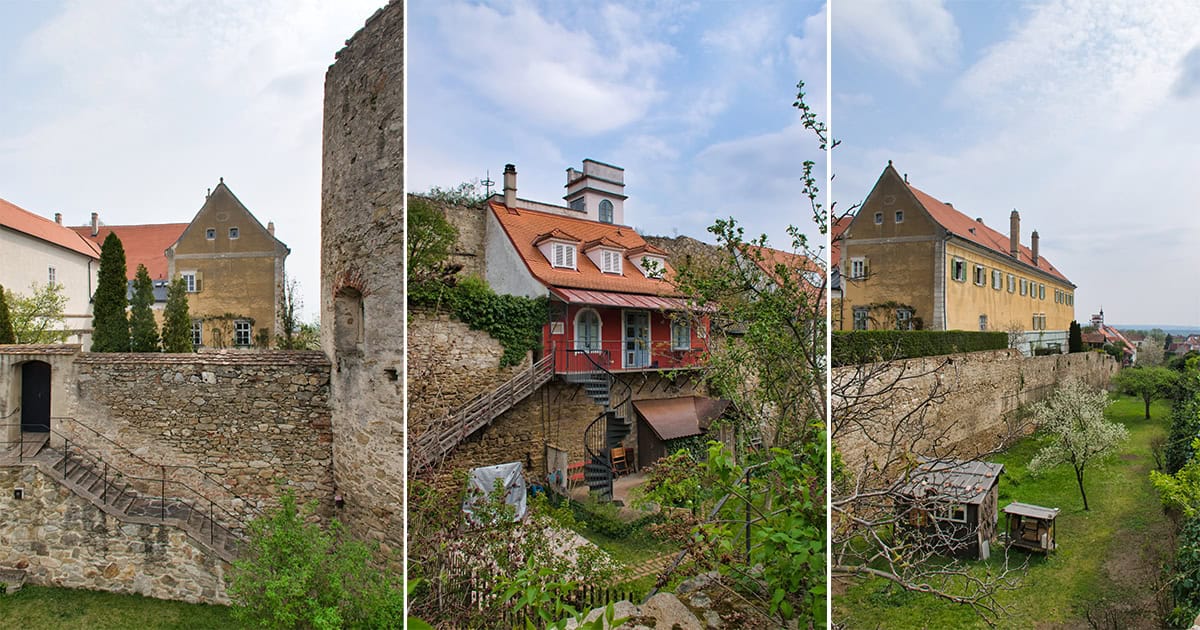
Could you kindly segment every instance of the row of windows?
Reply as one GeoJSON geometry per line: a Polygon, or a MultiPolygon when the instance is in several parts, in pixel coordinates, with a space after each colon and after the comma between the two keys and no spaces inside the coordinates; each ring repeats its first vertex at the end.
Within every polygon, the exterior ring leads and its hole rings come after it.
{"type": "MultiPolygon", "coordinates": [[[[906,308],[899,308],[895,310],[895,330],[913,330],[914,326],[913,317],[914,313],[912,309],[906,308]]],[[[853,310],[853,326],[854,330],[867,330],[870,318],[869,313],[869,308],[865,307],[855,307],[853,310]]]]}
{"type": "MultiPolygon", "coordinates": [[[[894,213],[894,221],[898,224],[903,222],[904,218],[904,210],[896,210],[894,213]]],[[[878,225],[882,225],[884,221],[884,212],[876,212],[874,215],[874,222],[878,225]]]]}
{"type": "MultiPolygon", "coordinates": [[[[582,309],[576,315],[574,328],[575,338],[574,346],[576,350],[582,350],[590,353],[602,351],[601,322],[599,314],[594,309],[582,309]]],[[[671,349],[685,351],[691,349],[691,331],[690,326],[687,322],[671,321],[671,349]]]]}
{"type": "MultiPolygon", "coordinates": [[[[1018,278],[1013,274],[1005,274],[1001,269],[991,269],[990,282],[992,289],[999,291],[1006,289],[1008,293],[1017,293],[1021,296],[1028,296],[1032,299],[1046,300],[1046,287],[1044,283],[1040,283],[1024,278],[1018,278]]],[[[951,276],[953,280],[960,282],[967,282],[967,263],[964,259],[954,258],[951,263],[951,276]]],[[[977,286],[988,286],[988,271],[983,265],[973,264],[972,281],[977,286]]],[[[1057,303],[1073,306],[1073,294],[1056,288],[1054,298],[1057,303]]]]}
{"type": "MultiPolygon", "coordinates": [[[[576,246],[568,243],[556,243],[551,244],[549,261],[554,268],[577,269],[576,253],[576,246]]],[[[599,267],[603,273],[619,275],[623,273],[623,263],[624,257],[621,252],[607,249],[601,249],[601,259],[599,267]]],[[[656,257],[648,257],[644,259],[650,261],[651,268],[647,275],[652,278],[660,278],[663,270],[662,260],[656,257]]]]}
{"type": "MultiPolygon", "coordinates": [[[[250,346],[252,342],[252,326],[250,321],[246,320],[236,320],[234,323],[234,338],[233,342],[235,346],[250,346]]],[[[200,347],[204,345],[203,320],[192,320],[191,325],[191,334],[194,347],[200,347]]]]}
{"type": "MultiPolygon", "coordinates": [[[[238,239],[240,235],[240,231],[238,227],[230,227],[228,230],[228,237],[230,240],[234,240],[238,239]]],[[[206,229],[205,235],[207,240],[215,240],[216,236],[216,228],[210,228],[212,227],[206,229]]]]}

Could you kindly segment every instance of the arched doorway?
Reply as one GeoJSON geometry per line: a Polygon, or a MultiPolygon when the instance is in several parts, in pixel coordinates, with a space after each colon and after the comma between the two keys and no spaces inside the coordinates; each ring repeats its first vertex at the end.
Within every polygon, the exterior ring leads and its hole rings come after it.
{"type": "Polygon", "coordinates": [[[50,429],[51,405],[51,365],[41,361],[30,361],[22,364],[21,369],[21,427],[23,432],[42,433],[48,433],[50,429]]]}

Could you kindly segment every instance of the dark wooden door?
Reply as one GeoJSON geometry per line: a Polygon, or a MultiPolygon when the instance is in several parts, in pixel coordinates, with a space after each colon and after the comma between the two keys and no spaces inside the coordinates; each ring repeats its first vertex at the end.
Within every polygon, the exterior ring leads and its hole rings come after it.
{"type": "Polygon", "coordinates": [[[48,432],[50,428],[51,400],[51,369],[49,364],[38,361],[23,363],[22,370],[21,419],[22,431],[29,432],[48,432]]]}

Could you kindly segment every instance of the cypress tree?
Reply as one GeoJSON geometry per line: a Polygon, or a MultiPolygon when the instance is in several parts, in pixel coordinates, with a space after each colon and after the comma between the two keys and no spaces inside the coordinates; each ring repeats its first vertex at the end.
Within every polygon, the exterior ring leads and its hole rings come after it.
{"type": "Polygon", "coordinates": [[[135,352],[160,352],[159,341],[159,333],[152,308],[154,302],[153,283],[144,265],[139,264],[134,282],[134,291],[130,302],[131,350],[135,352]]]}
{"type": "Polygon", "coordinates": [[[1076,321],[1073,320],[1069,327],[1068,350],[1071,353],[1083,352],[1082,332],[1080,324],[1076,321]]]}
{"type": "Polygon", "coordinates": [[[162,348],[164,352],[173,353],[188,353],[196,351],[192,342],[191,321],[188,309],[186,286],[182,278],[177,278],[170,283],[167,301],[164,310],[164,320],[162,334],[162,348]]]}
{"type": "Polygon", "coordinates": [[[15,332],[12,323],[4,288],[0,285],[0,344],[16,344],[15,332]]]}
{"type": "Polygon", "coordinates": [[[126,311],[127,303],[126,257],[122,243],[115,233],[110,232],[102,245],[97,288],[94,298],[94,306],[92,352],[128,352],[130,348],[130,327],[126,311]]]}

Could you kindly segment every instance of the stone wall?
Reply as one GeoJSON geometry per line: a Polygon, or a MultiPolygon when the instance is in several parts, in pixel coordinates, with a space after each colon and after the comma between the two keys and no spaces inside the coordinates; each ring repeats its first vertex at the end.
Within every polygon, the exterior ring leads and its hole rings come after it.
{"type": "Polygon", "coordinates": [[[447,263],[462,265],[461,275],[472,275],[482,278],[486,277],[486,262],[485,255],[487,235],[486,230],[487,206],[482,203],[474,205],[462,205],[433,200],[423,196],[409,194],[410,204],[413,197],[420,197],[433,205],[456,230],[456,238],[448,254],[447,263]]]}
{"type": "MultiPolygon", "coordinates": [[[[911,414],[936,386],[946,396],[929,406],[926,418],[929,434],[938,436],[940,445],[954,448],[960,456],[971,456],[995,446],[999,437],[1007,433],[1019,410],[1048,396],[1067,379],[1077,377],[1095,387],[1106,388],[1119,367],[1111,357],[1093,352],[1024,358],[1019,351],[1010,349],[920,358],[896,362],[873,379],[878,384],[902,381],[897,394],[886,409],[875,410],[883,419],[878,426],[889,427],[888,419],[911,414]]],[[[839,429],[839,419],[834,417],[834,439],[846,462],[861,462],[870,452],[870,442],[860,430],[839,429]]],[[[848,366],[833,369],[834,394],[833,413],[846,406],[845,400],[837,397],[838,384],[855,378],[860,366],[848,366]]]]}
{"type": "Polygon", "coordinates": [[[123,523],[61,486],[32,466],[0,468],[0,542],[0,567],[25,569],[28,582],[39,585],[100,590],[203,603],[228,603],[224,581],[225,566],[221,560],[193,545],[182,530],[169,526],[123,523]],[[23,488],[24,499],[13,498],[15,488],[23,488]]]}
{"type": "Polygon", "coordinates": [[[504,351],[502,345],[484,331],[474,330],[447,313],[437,313],[429,309],[409,309],[408,356],[409,361],[408,388],[408,428],[414,437],[475,397],[492,389],[507,380],[520,369],[528,369],[531,360],[527,358],[521,365],[504,368],[498,367],[504,351]]]}
{"type": "Polygon", "coordinates": [[[357,537],[376,540],[399,550],[403,543],[403,458],[404,291],[403,67],[404,3],[394,0],[367,20],[365,27],[349,39],[326,74],[323,134],[321,319],[322,345],[335,364],[331,380],[331,405],[334,434],[334,477],[345,504],[342,518],[357,537]]]}
{"type": "Polygon", "coordinates": [[[54,430],[70,436],[129,475],[159,477],[162,471],[146,470],[143,462],[166,465],[169,478],[176,478],[207,497],[223,502],[227,509],[240,510],[241,504],[219,490],[215,480],[257,505],[270,505],[280,490],[278,482],[293,490],[302,503],[317,499],[325,515],[331,512],[333,492],[331,423],[327,402],[329,391],[329,363],[321,352],[247,352],[243,353],[178,355],[160,354],[83,354],[74,361],[74,390],[68,390],[68,417],[52,421],[54,430]]]}

